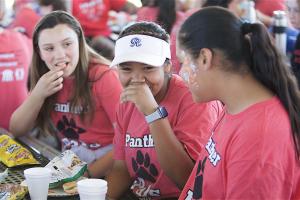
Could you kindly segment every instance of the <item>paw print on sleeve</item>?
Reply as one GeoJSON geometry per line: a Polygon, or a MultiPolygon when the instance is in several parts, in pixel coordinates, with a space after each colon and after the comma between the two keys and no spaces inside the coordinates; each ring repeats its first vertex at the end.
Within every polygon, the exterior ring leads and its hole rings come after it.
{"type": "Polygon", "coordinates": [[[154,164],[151,163],[149,154],[147,152],[144,156],[143,154],[139,149],[137,152],[136,158],[132,158],[132,166],[135,173],[136,171],[137,176],[144,179],[145,180],[147,180],[153,183],[157,180],[154,178],[158,175],[158,171],[154,164]]]}
{"type": "Polygon", "coordinates": [[[198,166],[196,175],[194,184],[193,195],[193,199],[201,199],[202,197],[202,192],[203,178],[203,174],[205,165],[207,158],[206,156],[202,162],[200,159],[198,166]]]}
{"type": "Polygon", "coordinates": [[[77,126],[75,120],[72,118],[71,117],[69,121],[65,115],[63,115],[62,119],[57,122],[57,128],[65,137],[70,139],[74,139],[78,140],[79,138],[79,134],[86,132],[86,130],[82,128],[78,127],[77,126]]]}

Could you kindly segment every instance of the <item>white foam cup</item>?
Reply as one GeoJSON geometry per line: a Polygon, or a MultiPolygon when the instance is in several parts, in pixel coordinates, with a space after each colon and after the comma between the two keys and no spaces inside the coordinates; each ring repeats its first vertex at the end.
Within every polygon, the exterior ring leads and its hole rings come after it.
{"type": "Polygon", "coordinates": [[[51,170],[47,168],[39,167],[33,167],[35,168],[31,168],[24,170],[24,174],[27,186],[28,186],[28,188],[31,200],[47,200],[49,185],[49,184],[51,177],[51,170]]]}
{"type": "Polygon", "coordinates": [[[77,182],[77,189],[81,200],[105,200],[106,195],[107,191],[107,183],[105,180],[101,179],[84,179],[77,182]]]}

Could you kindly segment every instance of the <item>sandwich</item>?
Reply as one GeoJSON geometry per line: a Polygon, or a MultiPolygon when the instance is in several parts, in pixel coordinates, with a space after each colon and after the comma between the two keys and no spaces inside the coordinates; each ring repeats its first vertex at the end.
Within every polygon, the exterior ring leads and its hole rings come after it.
{"type": "Polygon", "coordinates": [[[75,194],[79,193],[77,191],[77,181],[71,181],[73,182],[68,182],[63,184],[63,188],[64,192],[68,193],[69,194],[75,194]]]}

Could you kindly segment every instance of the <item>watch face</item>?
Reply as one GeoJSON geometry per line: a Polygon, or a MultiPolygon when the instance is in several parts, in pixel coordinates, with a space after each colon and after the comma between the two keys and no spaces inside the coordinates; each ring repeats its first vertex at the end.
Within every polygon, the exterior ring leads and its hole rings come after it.
{"type": "Polygon", "coordinates": [[[168,113],[165,107],[159,107],[159,110],[162,118],[169,116],[168,115],[168,113]]]}

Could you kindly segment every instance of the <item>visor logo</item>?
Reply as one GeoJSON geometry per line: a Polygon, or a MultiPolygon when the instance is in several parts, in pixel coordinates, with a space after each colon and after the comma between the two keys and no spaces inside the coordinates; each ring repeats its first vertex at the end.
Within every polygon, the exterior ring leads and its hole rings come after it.
{"type": "Polygon", "coordinates": [[[131,42],[130,47],[134,47],[134,46],[138,47],[142,46],[141,41],[142,40],[136,37],[134,38],[132,38],[130,42],[130,44],[131,42]]]}

